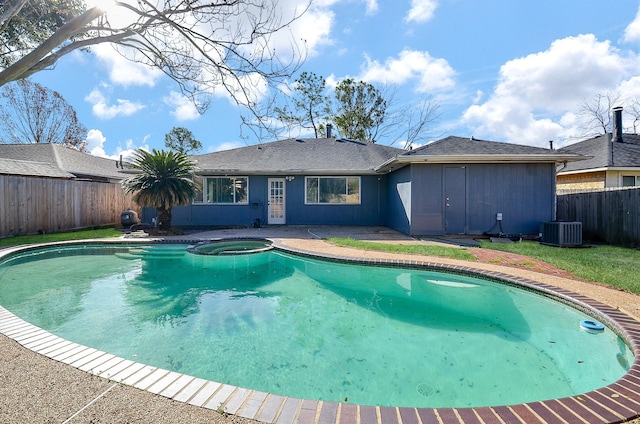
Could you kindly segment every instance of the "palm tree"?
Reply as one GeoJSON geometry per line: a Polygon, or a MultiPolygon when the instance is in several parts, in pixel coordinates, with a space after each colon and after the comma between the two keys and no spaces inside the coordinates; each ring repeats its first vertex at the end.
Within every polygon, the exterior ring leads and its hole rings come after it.
{"type": "Polygon", "coordinates": [[[134,193],[133,200],[142,207],[150,206],[156,208],[158,221],[157,226],[160,231],[168,231],[171,227],[171,209],[175,206],[189,204],[200,188],[194,180],[196,168],[195,164],[183,153],[153,149],[150,153],[140,148],[134,155],[133,168],[140,172],[121,181],[125,193],[134,193]]]}

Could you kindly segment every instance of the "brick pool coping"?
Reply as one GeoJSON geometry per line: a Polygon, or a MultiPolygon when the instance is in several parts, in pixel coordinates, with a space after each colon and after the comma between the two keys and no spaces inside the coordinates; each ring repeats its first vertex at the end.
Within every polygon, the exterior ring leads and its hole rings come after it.
{"type": "MultiPolygon", "coordinates": [[[[438,270],[488,278],[539,292],[577,308],[603,322],[625,340],[632,350],[636,359],[627,373],[618,381],[588,393],[557,399],[504,406],[465,408],[421,408],[370,406],[310,400],[281,396],[206,380],[135,362],[68,341],[26,322],[0,306],[0,332],[32,351],[92,374],[115,382],[134,387],[178,401],[268,423],[394,423],[400,424],[471,423],[617,423],[640,417],[640,322],[614,308],[583,295],[540,282],[511,275],[468,267],[421,261],[372,259],[320,254],[285,246],[277,240],[272,240],[277,249],[290,253],[329,260],[379,266],[405,267],[438,270]]],[[[151,243],[155,240],[98,240],[94,244],[151,243]]],[[[11,253],[42,247],[32,246],[24,248],[8,249],[0,254],[0,258],[11,253]]],[[[164,240],[168,243],[194,243],[202,240],[164,240]]],[[[82,244],[86,242],[60,243],[65,245],[82,244]]]]}

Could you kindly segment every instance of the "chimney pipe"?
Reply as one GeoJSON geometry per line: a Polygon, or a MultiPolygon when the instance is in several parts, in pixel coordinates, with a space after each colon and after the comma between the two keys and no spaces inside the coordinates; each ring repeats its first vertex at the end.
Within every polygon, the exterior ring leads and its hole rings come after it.
{"type": "Polygon", "coordinates": [[[331,125],[330,123],[326,125],[326,138],[331,138],[332,136],[332,123],[331,125]]]}
{"type": "Polygon", "coordinates": [[[554,143],[553,140],[550,140],[549,142],[550,150],[553,150],[554,149],[553,144],[554,143]]]}
{"type": "Polygon", "coordinates": [[[623,142],[622,112],[623,107],[619,107],[612,108],[613,114],[613,127],[612,142],[623,142]]]}

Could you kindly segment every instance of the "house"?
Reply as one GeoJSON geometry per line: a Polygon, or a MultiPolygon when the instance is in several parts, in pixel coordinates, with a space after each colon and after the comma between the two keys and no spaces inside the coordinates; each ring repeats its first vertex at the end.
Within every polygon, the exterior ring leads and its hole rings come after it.
{"type": "MultiPolygon", "coordinates": [[[[378,225],[387,226],[411,235],[482,234],[497,229],[498,219],[502,219],[505,233],[538,234],[540,223],[555,219],[555,181],[557,164],[584,159],[581,155],[521,145],[456,137],[451,136],[410,151],[373,143],[331,138],[317,139],[289,139],[191,157],[197,164],[203,189],[190,205],[173,208],[172,225],[184,227],[247,226],[256,224],[281,225],[378,225]]],[[[142,218],[144,222],[150,222],[155,212],[145,207],[142,218]]]]}
{"type": "Polygon", "coordinates": [[[75,175],[60,169],[60,168],[49,163],[43,163],[24,160],[6,159],[0,156],[0,175],[15,175],[35,177],[57,178],[68,179],[73,179],[75,175]]]}
{"type": "Polygon", "coordinates": [[[58,144],[43,143],[39,144],[0,144],[0,174],[11,175],[19,175],[39,177],[60,178],[100,182],[118,182],[127,176],[121,172],[122,166],[116,161],[95,156],[67,147],[58,144]]]}
{"type": "Polygon", "coordinates": [[[634,134],[623,134],[622,129],[622,108],[614,108],[614,128],[612,134],[605,134],[582,141],[559,149],[558,152],[579,154],[589,157],[584,161],[568,163],[560,169],[557,175],[557,190],[587,190],[617,187],[640,186],[640,135],[634,134]]]}

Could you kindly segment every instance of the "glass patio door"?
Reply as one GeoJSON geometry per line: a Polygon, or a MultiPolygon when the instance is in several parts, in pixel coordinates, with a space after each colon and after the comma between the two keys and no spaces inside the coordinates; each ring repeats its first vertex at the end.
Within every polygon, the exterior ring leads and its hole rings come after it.
{"type": "Polygon", "coordinates": [[[268,225],[277,224],[286,224],[285,213],[285,178],[268,178],[268,187],[269,191],[268,196],[268,225]]]}

